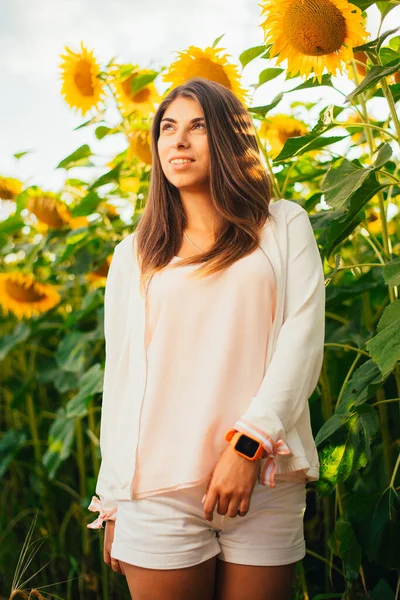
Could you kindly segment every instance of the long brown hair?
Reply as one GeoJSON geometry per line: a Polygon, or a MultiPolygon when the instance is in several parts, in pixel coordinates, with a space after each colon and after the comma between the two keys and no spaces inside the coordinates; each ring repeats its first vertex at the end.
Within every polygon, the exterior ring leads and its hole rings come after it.
{"type": "Polygon", "coordinates": [[[154,116],[151,132],[152,166],[149,192],[145,208],[135,231],[136,248],[141,274],[141,289],[143,290],[149,278],[157,271],[165,267],[178,252],[186,224],[186,218],[179,191],[164,175],[158,153],[158,140],[160,133],[160,123],[167,108],[176,97],[187,97],[198,101],[204,111],[210,158],[210,193],[215,210],[221,218],[222,225],[217,232],[215,243],[208,251],[177,261],[174,266],[201,264],[195,271],[199,277],[209,275],[227,267],[243,256],[252,252],[258,245],[260,232],[269,216],[269,204],[271,197],[271,181],[262,163],[252,121],[247,110],[233,92],[219,83],[200,77],[193,77],[183,84],[175,88],[163,99],[154,116]]]}

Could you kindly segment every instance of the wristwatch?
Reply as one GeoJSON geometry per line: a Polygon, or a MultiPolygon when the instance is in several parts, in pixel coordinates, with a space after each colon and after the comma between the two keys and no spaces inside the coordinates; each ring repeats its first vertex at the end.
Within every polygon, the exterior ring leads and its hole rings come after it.
{"type": "Polygon", "coordinates": [[[248,435],[240,432],[235,429],[231,429],[226,433],[225,438],[232,446],[235,451],[249,460],[256,460],[264,457],[266,453],[265,449],[262,444],[262,443],[248,435]]]}

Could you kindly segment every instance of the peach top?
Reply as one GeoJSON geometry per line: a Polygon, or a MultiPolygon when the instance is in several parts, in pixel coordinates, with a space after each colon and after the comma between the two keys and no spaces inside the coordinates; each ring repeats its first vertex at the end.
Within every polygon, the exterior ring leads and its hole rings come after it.
{"type": "MultiPolygon", "coordinates": [[[[199,484],[209,478],[220,456],[227,447],[225,434],[246,410],[252,398],[257,392],[263,380],[268,339],[275,312],[275,279],[271,263],[259,246],[250,254],[241,258],[228,268],[202,279],[189,278],[185,276],[199,265],[184,265],[159,271],[150,280],[147,296],[145,341],[147,357],[147,378],[140,419],[136,469],[132,484],[132,499],[199,484]]],[[[170,264],[180,261],[181,257],[174,257],[170,264]]]]}

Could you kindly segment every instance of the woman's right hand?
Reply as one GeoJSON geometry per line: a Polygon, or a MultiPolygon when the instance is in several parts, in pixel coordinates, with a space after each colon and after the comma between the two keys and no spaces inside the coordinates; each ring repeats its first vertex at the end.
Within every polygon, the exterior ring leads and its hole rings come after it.
{"type": "Polygon", "coordinates": [[[124,575],[122,567],[119,560],[111,557],[111,547],[113,542],[114,536],[115,524],[115,520],[108,520],[105,522],[104,545],[104,562],[109,566],[117,573],[124,575]]]}

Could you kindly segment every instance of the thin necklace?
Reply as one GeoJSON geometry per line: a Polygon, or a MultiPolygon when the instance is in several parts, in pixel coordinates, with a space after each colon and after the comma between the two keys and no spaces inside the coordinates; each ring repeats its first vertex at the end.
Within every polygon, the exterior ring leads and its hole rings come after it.
{"type": "Polygon", "coordinates": [[[195,247],[203,252],[205,251],[203,250],[196,245],[189,237],[185,232],[183,232],[184,236],[188,239],[188,241],[194,245],[195,247]]]}

